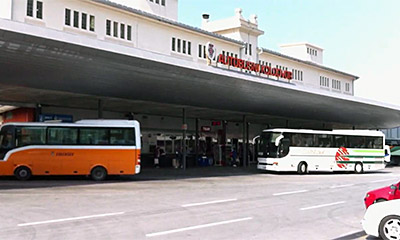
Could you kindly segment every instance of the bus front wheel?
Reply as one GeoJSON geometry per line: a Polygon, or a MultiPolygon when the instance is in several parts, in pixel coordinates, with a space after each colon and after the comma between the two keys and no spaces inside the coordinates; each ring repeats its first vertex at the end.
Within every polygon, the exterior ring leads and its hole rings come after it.
{"type": "Polygon", "coordinates": [[[96,166],[98,167],[94,167],[91,172],[91,178],[95,181],[101,181],[105,180],[107,176],[107,172],[105,168],[100,166],[96,166]]]}
{"type": "Polygon", "coordinates": [[[363,167],[362,163],[356,163],[355,168],[355,173],[359,173],[357,174],[363,173],[363,167]]]}
{"type": "Polygon", "coordinates": [[[297,172],[300,174],[306,174],[307,172],[307,164],[304,162],[300,162],[298,166],[298,168],[297,172]]]}
{"type": "Polygon", "coordinates": [[[31,171],[28,167],[24,166],[22,166],[15,169],[14,174],[14,175],[18,180],[25,181],[29,179],[32,175],[31,171]]]}

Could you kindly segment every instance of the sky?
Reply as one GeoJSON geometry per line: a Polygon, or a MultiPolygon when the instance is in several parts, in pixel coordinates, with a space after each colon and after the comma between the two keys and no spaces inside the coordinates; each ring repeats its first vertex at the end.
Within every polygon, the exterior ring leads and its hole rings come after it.
{"type": "MultiPolygon", "coordinates": [[[[400,0],[178,0],[179,5],[178,21],[196,27],[201,27],[201,14],[206,13],[210,14],[210,21],[233,16],[235,8],[242,8],[244,18],[248,19],[251,14],[257,14],[259,27],[265,34],[259,37],[259,46],[279,52],[279,45],[285,43],[308,42],[324,48],[324,65],[342,71],[359,76],[355,83],[355,95],[360,97],[400,106],[400,61],[398,61],[400,54],[400,0]]],[[[114,0],[124,2],[134,0],[114,0]]]]}

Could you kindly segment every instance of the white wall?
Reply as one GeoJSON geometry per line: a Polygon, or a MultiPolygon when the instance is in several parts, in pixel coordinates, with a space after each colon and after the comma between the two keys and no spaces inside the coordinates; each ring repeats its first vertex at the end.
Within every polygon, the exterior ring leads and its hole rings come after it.
{"type": "MultiPolygon", "coordinates": [[[[313,88],[318,88],[322,91],[326,91],[350,95],[354,95],[352,80],[350,77],[323,69],[300,63],[299,62],[285,59],[269,53],[264,52],[259,56],[259,60],[264,61],[271,63],[272,68],[274,68],[278,65],[288,68],[288,71],[295,69],[303,71],[303,81],[297,80],[292,80],[291,82],[297,85],[301,85],[313,88]],[[320,76],[323,76],[329,78],[329,88],[321,87],[320,84],[320,76]],[[341,83],[341,90],[336,90],[332,88],[332,79],[339,80],[341,83]],[[345,83],[350,83],[350,91],[348,92],[345,91],[345,83]]],[[[270,78],[276,79],[276,77],[272,77],[270,78]]]]}
{"type": "MultiPolygon", "coordinates": [[[[223,51],[235,54],[240,58],[254,62],[263,61],[271,62],[273,68],[277,65],[287,67],[289,72],[295,69],[303,71],[303,81],[292,81],[293,83],[327,91],[353,95],[353,86],[351,77],[295,61],[272,54],[266,53],[259,55],[257,50],[258,44],[258,36],[259,32],[251,34],[247,34],[242,31],[237,30],[226,30],[221,32],[227,37],[247,42],[252,44],[252,55],[245,55],[242,44],[238,44],[195,31],[155,20],[139,15],[100,4],[87,0],[42,0],[43,4],[43,20],[26,16],[26,5],[27,1],[18,0],[14,0],[13,13],[13,20],[16,21],[66,32],[80,36],[86,40],[92,38],[98,39],[113,43],[171,56],[189,61],[199,62],[199,64],[206,64],[206,59],[199,58],[198,49],[199,44],[204,46],[208,42],[212,42],[216,47],[218,54],[223,51]],[[73,11],[79,11],[81,20],[81,13],[95,16],[95,31],[84,30],[70,26],[65,26],[65,11],[66,7],[72,11],[71,20],[73,23],[73,11]],[[132,40],[130,41],[116,37],[106,35],[106,19],[131,26],[132,28],[132,40]],[[179,39],[191,42],[191,55],[175,52],[171,50],[172,37],[179,39]],[[324,88],[320,86],[320,76],[324,76],[330,78],[330,88],[324,88]],[[332,90],[332,78],[341,81],[341,91],[332,90]],[[345,93],[345,82],[350,83],[350,91],[345,93]]],[[[296,46],[284,48],[287,55],[296,55],[298,59],[307,58],[307,44],[304,44],[296,46]]],[[[130,3],[142,8],[153,4],[149,0],[137,0],[130,3]]],[[[177,0],[166,0],[167,7],[177,8],[177,0]]],[[[317,53],[322,60],[322,51],[317,53]]],[[[288,81],[283,78],[282,81],[288,81]]]]}
{"type": "Polygon", "coordinates": [[[322,65],[323,63],[323,50],[319,48],[309,44],[305,43],[300,43],[302,44],[289,44],[281,45],[280,47],[280,51],[282,54],[297,58],[305,61],[309,61],[322,65]],[[307,48],[314,50],[317,52],[317,56],[314,55],[307,52],[307,48]]]}
{"type": "Polygon", "coordinates": [[[0,3],[0,18],[7,19],[11,19],[12,15],[12,0],[1,0],[0,3]]]}
{"type": "Polygon", "coordinates": [[[177,21],[178,19],[178,0],[165,0],[165,6],[161,6],[161,0],[159,0],[159,2],[157,5],[156,0],[151,1],[149,0],[112,0],[110,1],[115,2],[126,6],[144,11],[150,13],[167,18],[173,20],[177,21]]]}

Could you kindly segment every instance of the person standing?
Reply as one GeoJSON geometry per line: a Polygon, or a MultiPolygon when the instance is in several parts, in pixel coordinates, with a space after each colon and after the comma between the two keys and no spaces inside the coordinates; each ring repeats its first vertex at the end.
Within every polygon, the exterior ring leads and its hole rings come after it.
{"type": "Polygon", "coordinates": [[[155,168],[159,168],[159,164],[160,152],[160,148],[157,146],[154,151],[154,166],[155,168]]]}

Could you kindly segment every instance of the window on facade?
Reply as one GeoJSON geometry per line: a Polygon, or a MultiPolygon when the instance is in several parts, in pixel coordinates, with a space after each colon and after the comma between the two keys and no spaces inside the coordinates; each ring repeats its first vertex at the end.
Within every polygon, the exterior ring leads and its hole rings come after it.
{"type": "Polygon", "coordinates": [[[249,54],[251,57],[252,53],[252,44],[249,44],[249,54]]]}
{"type": "Polygon", "coordinates": [[[118,37],[118,22],[113,22],[113,35],[114,37],[118,37]]]}
{"type": "Polygon", "coordinates": [[[131,41],[132,39],[132,28],[129,24],[127,27],[127,40],[131,41]]]}
{"type": "Polygon", "coordinates": [[[71,24],[71,10],[69,9],[65,9],[65,25],[66,25],[70,26],[71,24]]]}
{"type": "Polygon", "coordinates": [[[27,16],[33,17],[33,7],[34,1],[32,0],[28,0],[27,3],[27,16]]]}
{"type": "Polygon", "coordinates": [[[87,28],[87,15],[86,13],[82,13],[81,22],[81,28],[86,30],[87,28]]]}
{"type": "Polygon", "coordinates": [[[204,58],[205,60],[206,56],[206,46],[199,44],[199,58],[204,58]]]}
{"type": "Polygon", "coordinates": [[[47,143],[50,145],[74,145],[78,144],[78,128],[65,128],[53,127],[49,127],[47,131],[48,131],[48,137],[47,143]]]}
{"type": "Polygon", "coordinates": [[[165,6],[165,0],[161,0],[161,5],[164,6],[165,6]]]}
{"type": "Polygon", "coordinates": [[[172,40],[172,46],[171,47],[172,51],[176,51],[175,44],[176,46],[176,38],[173,37],[172,40]]]}
{"type": "Polygon", "coordinates": [[[31,145],[44,145],[46,142],[46,128],[44,127],[20,127],[16,128],[16,143],[17,147],[19,147],[31,145]]]}
{"type": "Polygon", "coordinates": [[[187,42],[188,46],[187,52],[189,56],[190,54],[191,56],[191,43],[189,40],[188,43],[187,42]]]}
{"type": "MultiPolygon", "coordinates": [[[[303,72],[299,70],[295,69],[292,69],[293,79],[300,81],[304,80],[303,79],[303,72]]],[[[286,70],[286,71],[288,70],[287,67],[282,67],[282,70],[286,70]]],[[[267,64],[268,66],[268,63],[267,64]]]]}
{"type": "Polygon", "coordinates": [[[202,58],[202,46],[200,43],[198,46],[198,57],[201,58],[202,58]]]}
{"type": "Polygon", "coordinates": [[[95,29],[95,16],[91,15],[90,16],[90,31],[93,31],[94,33],[95,29]]]}
{"type": "Polygon", "coordinates": [[[36,18],[41,19],[43,18],[43,3],[41,1],[37,1],[36,14],[36,18]]]}
{"type": "MultiPolygon", "coordinates": [[[[172,51],[184,54],[191,55],[191,42],[189,41],[173,37],[172,40],[172,51]]],[[[201,57],[201,52],[200,50],[203,45],[199,44],[199,57],[201,57]]]]}
{"type": "Polygon", "coordinates": [[[341,82],[338,80],[332,79],[332,88],[337,90],[341,90],[341,82]]]}
{"type": "Polygon", "coordinates": [[[109,36],[111,36],[111,20],[106,20],[106,34],[109,36]]]}
{"type": "Polygon", "coordinates": [[[350,83],[346,83],[345,88],[346,92],[350,92],[350,83]]]}
{"type": "Polygon", "coordinates": [[[125,24],[121,24],[120,29],[120,37],[123,39],[125,39],[125,24]]]}
{"type": "Polygon", "coordinates": [[[74,11],[74,15],[73,24],[74,27],[79,28],[79,13],[78,11],[74,11]]]}
{"type": "Polygon", "coordinates": [[[320,76],[320,86],[327,87],[329,87],[329,78],[322,76],[320,76]]]}

